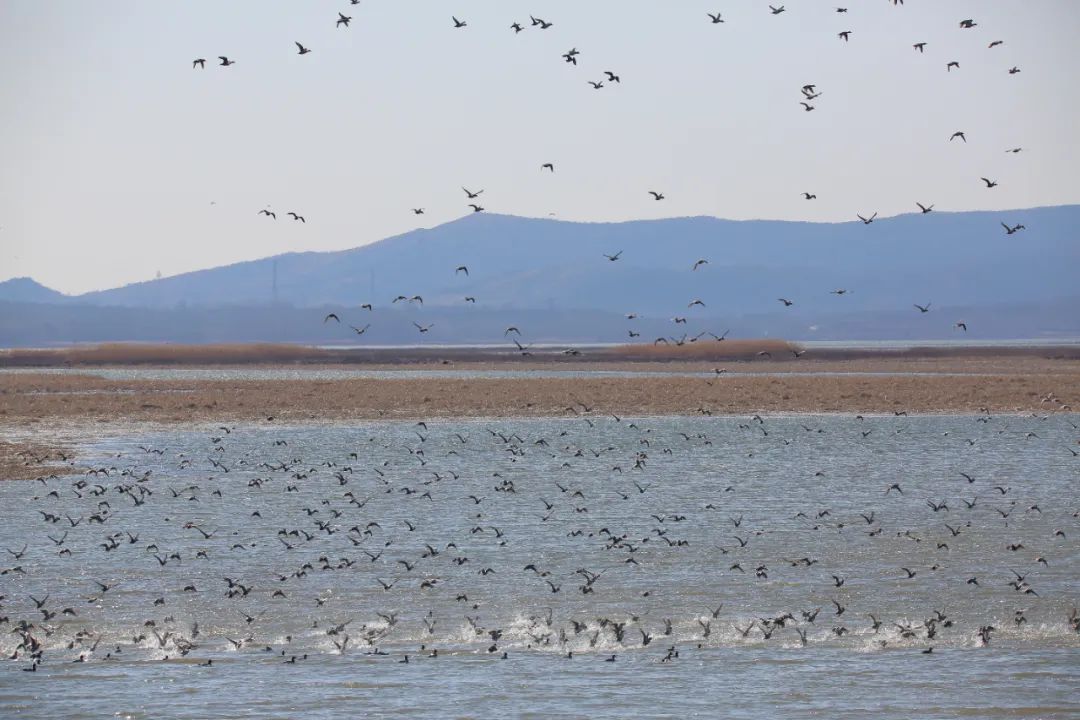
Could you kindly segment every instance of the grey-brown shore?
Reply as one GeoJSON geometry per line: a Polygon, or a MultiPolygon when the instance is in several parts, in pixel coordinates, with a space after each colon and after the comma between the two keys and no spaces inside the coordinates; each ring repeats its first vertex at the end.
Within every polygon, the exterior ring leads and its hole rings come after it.
{"type": "Polygon", "coordinates": [[[126,346],[0,352],[0,367],[22,367],[21,372],[0,374],[0,479],[35,478],[70,461],[64,437],[118,431],[127,426],[228,423],[286,424],[397,419],[604,415],[725,415],[767,413],[1065,413],[1080,405],[1080,348],[1073,346],[1026,348],[915,348],[901,351],[847,350],[809,351],[796,358],[793,346],[781,341],[734,341],[687,347],[640,346],[586,350],[575,356],[552,349],[524,357],[504,350],[446,348],[327,350],[289,346],[126,346]],[[578,377],[470,378],[408,375],[399,378],[114,380],[77,372],[78,368],[132,366],[166,367],[261,367],[479,371],[490,370],[560,370],[586,373],[578,377]],[[634,371],[633,377],[591,376],[595,371],[634,371]],[[63,374],[48,371],[59,366],[69,370],[63,374]]]}

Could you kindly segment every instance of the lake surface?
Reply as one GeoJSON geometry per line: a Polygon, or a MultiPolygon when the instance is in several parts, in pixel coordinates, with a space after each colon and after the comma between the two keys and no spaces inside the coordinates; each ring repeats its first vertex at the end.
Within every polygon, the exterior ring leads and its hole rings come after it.
{"type": "Polygon", "coordinates": [[[1007,416],[621,418],[491,420],[313,426],[185,429],[86,439],[78,460],[99,473],[0,485],[0,617],[0,717],[255,718],[405,717],[1072,718],[1080,716],[1080,635],[1069,614],[1080,604],[1080,500],[1079,415],[1007,416]],[[28,670],[34,642],[42,652],[36,673],[28,670]]]}

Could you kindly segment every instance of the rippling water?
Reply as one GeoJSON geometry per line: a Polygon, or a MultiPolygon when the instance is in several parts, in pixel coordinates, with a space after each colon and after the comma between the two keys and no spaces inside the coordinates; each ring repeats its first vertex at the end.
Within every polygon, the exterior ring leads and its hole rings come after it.
{"type": "Polygon", "coordinates": [[[806,417],[481,420],[290,427],[259,426],[143,433],[87,442],[79,461],[102,473],[0,485],[0,544],[4,545],[0,650],[14,661],[0,664],[0,715],[44,717],[337,717],[342,715],[600,717],[697,715],[703,717],[1077,717],[1080,638],[1069,614],[1077,604],[1080,460],[1073,456],[1080,417],[806,417]],[[42,663],[31,668],[27,637],[41,645],[42,663]],[[23,620],[34,628],[9,633],[23,620]]]}

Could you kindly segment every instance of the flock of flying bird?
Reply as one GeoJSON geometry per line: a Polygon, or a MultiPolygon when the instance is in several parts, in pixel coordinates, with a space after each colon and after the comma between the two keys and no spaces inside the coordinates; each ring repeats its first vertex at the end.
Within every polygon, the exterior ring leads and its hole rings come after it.
{"type": "MultiPolygon", "coordinates": [[[[1068,534],[1061,528],[1043,532],[1044,512],[1063,519],[1066,510],[1021,499],[1022,490],[962,471],[952,480],[972,498],[912,500],[909,479],[889,482],[863,510],[805,506],[782,521],[748,500],[749,478],[723,478],[693,507],[672,489],[685,480],[653,470],[678,456],[710,455],[715,437],[705,432],[657,433],[643,421],[629,422],[577,401],[565,409],[578,425],[557,425],[544,436],[515,428],[443,432],[418,421],[406,438],[371,437],[349,450],[310,460],[285,437],[257,431],[238,441],[228,425],[198,447],[180,451],[148,446],[118,453],[110,464],[88,469],[82,477],[42,476],[28,507],[42,520],[42,532],[25,536],[23,546],[6,548],[0,624],[11,628],[0,646],[32,672],[54,652],[80,662],[116,660],[145,650],[166,659],[189,656],[224,640],[232,650],[258,652],[295,665],[328,648],[383,657],[400,633],[413,648],[392,659],[438,658],[456,635],[435,633],[449,619],[424,606],[435,595],[461,612],[468,639],[494,657],[509,659],[508,645],[573,653],[601,649],[612,663],[620,649],[661,644],[660,662],[678,661],[681,643],[707,647],[728,626],[741,642],[840,643],[847,634],[871,635],[880,646],[915,647],[926,653],[953,635],[973,636],[985,646],[1001,628],[988,618],[956,617],[947,607],[910,608],[923,615],[884,619],[848,594],[858,569],[814,555],[815,543],[828,536],[885,556],[918,547],[922,560],[897,567],[890,581],[903,584],[944,577],[954,592],[987,593],[1006,588],[1017,603],[1010,622],[1020,629],[1043,601],[1038,572],[1063,556],[1068,534]],[[689,555],[735,582],[760,582],[763,593],[784,591],[770,579],[808,591],[803,604],[755,615],[725,615],[723,602],[681,619],[648,612],[686,589],[651,586],[650,582],[689,555]],[[980,532],[1005,534],[1022,527],[1035,530],[1005,544],[1010,570],[988,565],[982,573],[958,575],[947,558],[980,532]],[[34,588],[36,562],[48,554],[50,563],[102,567],[101,556],[115,563],[114,575],[86,582],[74,571],[65,583],[34,588]],[[154,594],[126,639],[94,630],[92,618],[146,598],[154,594]],[[315,620],[279,642],[260,632],[275,603],[296,621],[305,605],[315,620]],[[550,598],[515,625],[495,612],[504,594],[550,598]],[[794,524],[793,545],[783,557],[755,553],[779,529],[794,524]],[[181,596],[206,597],[207,615],[181,622],[181,596]],[[362,581],[365,607],[350,606],[337,594],[362,581]],[[638,608],[628,598],[601,601],[615,585],[636,588],[638,608]],[[207,638],[203,628],[231,624],[240,632],[207,638]],[[349,580],[315,588],[319,577],[345,573],[349,580]],[[386,597],[387,607],[373,612],[372,597],[386,597]],[[482,465],[488,475],[468,475],[482,465]]],[[[733,428],[746,455],[775,453],[831,431],[800,423],[798,431],[754,417],[733,428]]],[[[975,419],[985,437],[966,446],[1012,431],[1007,422],[986,413],[975,419]]],[[[866,422],[849,440],[863,444],[903,426],[866,422]]],[[[1075,609],[1060,618],[1041,618],[1080,634],[1080,616],[1075,609]]],[[[821,93],[809,83],[800,89],[806,113],[821,93]]],[[[423,306],[423,296],[411,292],[392,301],[423,306]]],[[[463,189],[474,213],[484,190],[463,189]]],[[[533,16],[529,27],[546,32],[555,23],[533,16]]],[[[622,81],[608,70],[594,89],[622,81]]],[[[524,354],[516,325],[504,330],[524,354]]],[[[346,30],[353,18],[340,12],[334,25],[346,30]]],[[[561,57],[576,67],[580,53],[575,47],[561,57]]],[[[710,262],[700,257],[687,265],[693,273],[710,262]]],[[[463,31],[469,22],[454,16],[450,28],[463,31]]],[[[46,465],[52,458],[27,455],[28,462],[46,465]]],[[[603,256],[610,263],[622,261],[622,250],[603,256]]],[[[649,190],[654,202],[666,200],[663,191],[649,190]]],[[[929,303],[913,305],[921,315],[932,311],[929,303]]],[[[276,211],[264,207],[259,214],[276,221],[276,211]]],[[[713,25],[726,23],[720,13],[707,17],[713,25]]],[[[307,223],[299,212],[288,212],[293,222],[307,223]]],[[[847,43],[855,31],[842,30],[838,37],[847,43]]],[[[878,213],[857,217],[870,226],[878,213]]],[[[358,337],[371,326],[351,325],[358,337]]],[[[313,50],[297,41],[299,56],[313,50]]],[[[1009,236],[1025,227],[1004,225],[1009,236]]],[[[935,205],[916,203],[924,215],[935,205]]],[[[968,142],[962,130],[949,139],[968,142]]],[[[469,276],[463,263],[452,274],[469,276]]],[[[223,54],[220,67],[237,62],[223,54]]],[[[414,323],[420,334],[433,326],[414,323]]]]}
{"type": "MultiPolygon", "coordinates": [[[[528,25],[514,21],[507,28],[516,34],[532,29],[545,32],[556,25],[553,21],[531,15],[528,25]]],[[[800,103],[806,113],[816,109],[812,102],[823,95],[813,83],[802,85],[800,103]]],[[[594,88],[599,90],[610,84],[621,84],[621,76],[612,70],[605,70],[603,79],[586,81],[594,88]]],[[[476,214],[486,209],[479,203],[483,190],[473,191],[462,187],[469,202],[467,206],[476,214]]],[[[703,332],[692,338],[657,338],[654,342],[680,345],[700,339],[709,333],[703,332]]],[[[566,63],[577,67],[581,53],[575,46],[561,56],[566,63]]],[[[354,18],[340,11],[335,21],[336,28],[348,28],[354,18]]],[[[455,30],[464,30],[470,26],[466,20],[451,15],[449,26],[455,30]]],[[[957,23],[962,31],[976,30],[980,24],[973,19],[963,19],[957,23]]],[[[856,218],[867,226],[877,219],[877,211],[866,215],[857,212],[856,218]]],[[[715,25],[726,24],[722,13],[706,13],[708,22],[715,25]]],[[[1020,222],[1012,226],[1002,223],[1005,233],[1012,235],[1027,228],[1020,222]]],[[[784,5],[775,6],[769,5],[768,10],[774,17],[784,14],[788,11],[784,5]]],[[[838,31],[838,38],[848,43],[856,31],[849,29],[838,31]]],[[[656,203],[665,200],[665,193],[650,189],[647,193],[656,203]]],[[[934,211],[935,205],[915,202],[922,215],[934,211]]],[[[913,49],[921,54],[927,53],[928,43],[919,41],[912,44],[913,49]]],[[[998,181],[982,176],[981,180],[988,190],[998,187],[998,181]]],[[[419,333],[426,335],[434,326],[413,322],[419,333]]],[[[954,132],[949,140],[960,140],[967,144],[966,134],[963,130],[954,132]]],[[[313,51],[300,42],[296,42],[298,55],[305,55],[313,51]]],[[[967,333],[968,325],[961,319],[953,324],[954,329],[967,333]]],[[[225,55],[219,57],[221,67],[232,66],[236,62],[225,55]]],[[[995,39],[987,44],[991,51],[1005,44],[1003,40],[995,39]]],[[[945,67],[949,72],[960,67],[958,60],[949,60],[945,67]]],[[[556,172],[554,163],[546,162],[541,165],[541,171],[556,172]]],[[[272,210],[265,208],[258,212],[274,220],[277,216],[272,210]]],[[[192,67],[205,68],[206,58],[196,58],[192,67]]],[[[808,201],[817,200],[817,193],[805,192],[801,195],[808,201]]],[[[834,7],[835,13],[850,16],[847,7],[834,7]]],[[[357,335],[362,335],[371,325],[365,324],[362,329],[351,325],[357,335]]],[[[619,260],[622,251],[604,256],[610,261],[619,260]]],[[[931,304],[913,305],[921,313],[926,313],[931,304]]],[[[785,298],[778,298],[784,307],[791,307],[795,302],[785,298]]],[[[639,338],[641,334],[629,329],[628,336],[631,341],[639,338]]],[[[414,215],[424,215],[424,207],[416,207],[411,209],[414,215]]],[[[831,292],[835,295],[847,295],[850,291],[841,288],[831,292]]],[[[294,221],[307,222],[302,216],[290,211],[294,221]]],[[[1017,66],[1008,68],[1008,74],[1015,75],[1021,71],[1017,66]]],[[[1006,149],[1006,153],[1021,153],[1021,146],[1006,149]]],[[[694,271],[708,260],[700,258],[693,265],[694,271]]],[[[466,304],[476,304],[477,298],[471,296],[464,299],[466,304]]],[[[327,315],[324,321],[338,319],[337,313],[327,315]]],[[[895,6],[903,6],[902,0],[888,0],[895,6]]],[[[528,355],[528,350],[518,343],[518,351],[528,355]]],[[[671,320],[679,325],[680,318],[676,317],[671,320]]],[[[711,334],[719,341],[724,337],[711,334]]],[[[351,5],[358,5],[358,0],[352,0],[351,5]]],[[[373,307],[368,303],[365,308],[369,310],[373,307]]],[[[704,302],[696,300],[703,308],[704,302]]]]}
{"type": "MultiPolygon", "coordinates": [[[[313,445],[302,429],[220,427],[210,438],[197,431],[172,436],[172,448],[130,441],[65,474],[38,477],[19,506],[27,521],[4,528],[11,563],[2,569],[0,649],[33,672],[40,663],[200,658],[205,667],[229,651],[253,653],[291,664],[336,651],[398,660],[473,652],[507,660],[514,649],[607,655],[657,644],[659,662],[674,662],[687,649],[774,642],[786,647],[857,642],[930,653],[935,645],[988,645],[1003,626],[1020,633],[1026,623],[1080,634],[1080,616],[1049,572],[1069,566],[1080,511],[1051,500],[1069,481],[1025,487],[981,463],[981,448],[1031,445],[1045,456],[1068,418],[980,416],[958,420],[940,436],[960,462],[944,477],[928,466],[914,467],[888,447],[923,428],[904,417],[824,420],[712,418],[674,422],[623,419],[576,399],[562,420],[492,423],[421,422],[384,427],[369,438],[352,429],[313,445]],[[841,471],[805,469],[811,457],[825,463],[837,445],[850,445],[884,468],[877,484],[862,478],[853,486],[841,471]],[[703,462],[723,468],[712,478],[679,470],[703,462]],[[807,476],[776,496],[796,467],[807,476]],[[744,456],[736,467],[723,462],[732,452],[744,456]],[[697,573],[693,588],[685,586],[687,572],[697,573]]],[[[51,465],[56,458],[26,454],[27,464],[51,465]]]]}

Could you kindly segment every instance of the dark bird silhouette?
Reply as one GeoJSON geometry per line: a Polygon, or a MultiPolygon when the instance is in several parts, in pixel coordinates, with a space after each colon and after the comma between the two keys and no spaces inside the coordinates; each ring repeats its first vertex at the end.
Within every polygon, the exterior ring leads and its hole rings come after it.
{"type": "Polygon", "coordinates": [[[192,68],[198,67],[205,70],[205,62],[206,62],[205,58],[199,58],[194,60],[193,61],[192,68]]]}
{"type": "Polygon", "coordinates": [[[225,56],[218,56],[220,61],[219,65],[225,67],[235,64],[235,61],[231,60],[225,56]]]}
{"type": "Polygon", "coordinates": [[[929,213],[933,210],[934,205],[925,206],[918,202],[915,203],[920,209],[923,215],[929,213]]]}
{"type": "Polygon", "coordinates": [[[711,13],[707,13],[708,16],[713,24],[718,24],[726,22],[722,18],[720,13],[716,13],[715,15],[711,13]]]}
{"type": "Polygon", "coordinates": [[[452,16],[452,20],[455,28],[463,28],[467,26],[467,23],[456,18],[456,17],[452,16]]]}
{"type": "Polygon", "coordinates": [[[295,42],[296,47],[297,46],[299,55],[304,55],[310,53],[311,51],[310,49],[305,47],[299,42],[295,42]]]}
{"type": "Polygon", "coordinates": [[[665,198],[664,194],[660,193],[656,191],[648,191],[654,198],[654,200],[659,201],[664,200],[665,198]]]}
{"type": "Polygon", "coordinates": [[[339,12],[339,16],[335,23],[335,27],[339,27],[343,25],[348,27],[353,17],[347,16],[339,12]]]}
{"type": "Polygon", "coordinates": [[[989,178],[982,177],[981,180],[985,183],[987,188],[992,188],[997,186],[999,184],[995,181],[991,181],[989,178]]]}

